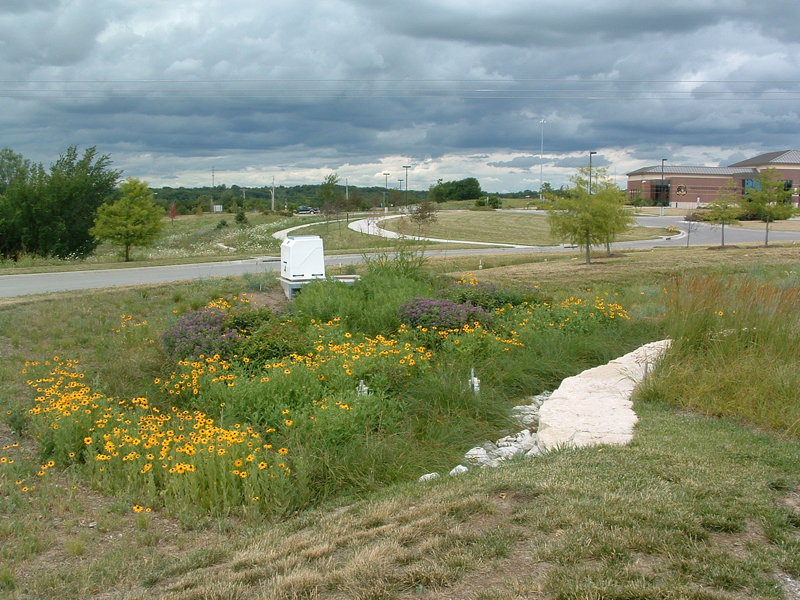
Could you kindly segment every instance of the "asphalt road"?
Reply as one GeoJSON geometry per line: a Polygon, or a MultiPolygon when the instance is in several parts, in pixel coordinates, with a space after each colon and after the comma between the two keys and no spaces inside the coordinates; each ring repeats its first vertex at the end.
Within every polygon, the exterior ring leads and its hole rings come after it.
{"type": "MultiPolygon", "coordinates": [[[[0,276],[0,297],[9,297],[88,289],[159,283],[242,275],[248,273],[278,272],[280,261],[273,257],[245,260],[156,267],[140,267],[99,270],[0,276]]],[[[545,247],[485,248],[442,250],[428,250],[428,254],[434,256],[457,256],[516,253],[565,252],[565,246],[549,246],[545,247]]],[[[725,244],[752,243],[764,243],[764,229],[753,230],[730,226],[725,228],[725,244]]],[[[611,246],[616,249],[651,248],[658,246],[677,246],[686,245],[686,234],[681,234],[670,238],[616,243],[611,246]]],[[[706,246],[720,245],[721,229],[700,223],[698,229],[692,232],[690,238],[691,245],[706,246]]],[[[682,226],[680,217],[637,217],[641,225],[655,227],[682,226]]],[[[332,266],[361,262],[361,254],[326,256],[326,265],[332,266]]],[[[800,232],[781,232],[775,231],[770,233],[770,243],[800,242],[800,232]]]]}

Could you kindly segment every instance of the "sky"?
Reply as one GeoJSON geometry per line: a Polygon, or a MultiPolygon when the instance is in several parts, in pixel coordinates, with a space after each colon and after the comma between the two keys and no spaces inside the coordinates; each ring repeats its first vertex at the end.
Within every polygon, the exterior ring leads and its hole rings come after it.
{"type": "Polygon", "coordinates": [[[127,175],[161,187],[217,185],[261,186],[318,183],[332,171],[352,185],[405,187],[406,165],[409,189],[425,190],[437,181],[477,177],[485,191],[538,190],[543,180],[558,188],[592,158],[624,187],[626,172],[655,164],[722,166],[766,152],[800,147],[800,3],[795,0],[591,0],[323,0],[319,1],[205,0],[1,0],[0,5],[0,144],[48,167],[68,146],[95,147],[127,175]]]}

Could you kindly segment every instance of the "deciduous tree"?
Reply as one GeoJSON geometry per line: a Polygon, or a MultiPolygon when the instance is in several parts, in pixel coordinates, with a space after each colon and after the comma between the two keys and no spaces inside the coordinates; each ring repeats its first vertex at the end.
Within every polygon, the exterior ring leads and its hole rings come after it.
{"type": "Polygon", "coordinates": [[[726,225],[738,222],[738,218],[741,212],[739,205],[740,197],[734,180],[729,180],[723,187],[718,190],[715,201],[710,204],[710,209],[707,216],[708,221],[721,227],[721,248],[725,246],[724,230],[726,225]]]}
{"type": "Polygon", "coordinates": [[[85,257],[95,249],[96,241],[89,232],[98,208],[112,196],[121,172],[110,168],[111,162],[107,155],[98,156],[95,147],[88,148],[80,158],[76,146],[70,146],[51,167],[49,173],[39,164],[33,164],[9,150],[3,151],[0,157],[0,183],[2,198],[0,202],[0,254],[15,258],[24,253],[65,258],[72,256],[85,257]]]}
{"type": "Polygon", "coordinates": [[[162,229],[163,210],[152,202],[154,197],[146,183],[134,178],[129,178],[119,186],[123,196],[114,203],[104,205],[98,210],[95,225],[90,232],[99,240],[106,240],[125,249],[125,262],[130,261],[130,248],[136,246],[146,246],[155,241],[162,229]]]}
{"type": "Polygon", "coordinates": [[[418,227],[418,235],[420,235],[422,227],[434,223],[439,218],[437,217],[438,209],[435,202],[428,200],[421,203],[412,213],[410,218],[418,227]]]}
{"type": "Polygon", "coordinates": [[[787,190],[784,181],[778,178],[778,174],[776,168],[769,168],[760,172],[755,189],[748,190],[741,200],[741,208],[765,223],[765,246],[769,246],[769,230],[770,222],[787,219],[793,215],[795,211],[791,204],[791,188],[787,190]]]}
{"type": "Polygon", "coordinates": [[[624,195],[603,169],[597,169],[597,179],[593,179],[592,189],[596,192],[590,195],[587,191],[588,175],[588,168],[581,168],[576,175],[571,178],[573,185],[568,196],[555,199],[552,205],[548,208],[551,234],[558,239],[577,245],[586,251],[586,264],[590,264],[590,250],[592,245],[605,244],[609,255],[611,243],[622,233],[630,228],[635,222],[632,212],[624,208],[624,195]]]}

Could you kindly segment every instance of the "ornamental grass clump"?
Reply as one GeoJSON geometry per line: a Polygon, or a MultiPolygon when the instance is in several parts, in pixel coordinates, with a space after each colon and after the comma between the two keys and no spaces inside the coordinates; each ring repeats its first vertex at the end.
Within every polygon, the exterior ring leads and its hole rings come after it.
{"type": "Polygon", "coordinates": [[[400,305],[398,312],[398,316],[401,322],[413,328],[422,328],[444,330],[459,329],[468,324],[481,323],[485,325],[490,325],[492,319],[490,314],[485,310],[470,303],[458,303],[447,300],[440,300],[417,296],[400,305]]]}

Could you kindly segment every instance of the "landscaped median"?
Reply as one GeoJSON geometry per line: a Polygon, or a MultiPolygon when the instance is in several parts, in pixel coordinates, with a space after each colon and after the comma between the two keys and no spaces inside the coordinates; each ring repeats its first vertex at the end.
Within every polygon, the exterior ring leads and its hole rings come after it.
{"type": "Polygon", "coordinates": [[[217,300],[178,319],[164,334],[165,349],[175,361],[175,371],[155,382],[161,390],[160,398],[111,399],[88,385],[78,363],[56,357],[47,365],[29,363],[29,385],[38,393],[29,414],[42,457],[61,467],[77,465],[94,486],[131,499],[131,506],[217,512],[247,506],[269,514],[295,510],[342,491],[365,489],[409,478],[414,470],[451,461],[480,435],[500,430],[508,423],[507,411],[521,386],[531,386],[535,393],[558,379],[565,365],[531,362],[531,357],[561,351],[567,357],[576,335],[603,354],[624,331],[629,318],[621,306],[602,297],[551,302],[535,288],[512,290],[481,284],[472,276],[451,283],[383,275],[367,276],[353,288],[325,280],[306,287],[287,316],[249,309],[246,295],[217,300]],[[473,394],[466,384],[472,368],[485,376],[481,394],[473,394]]]}

